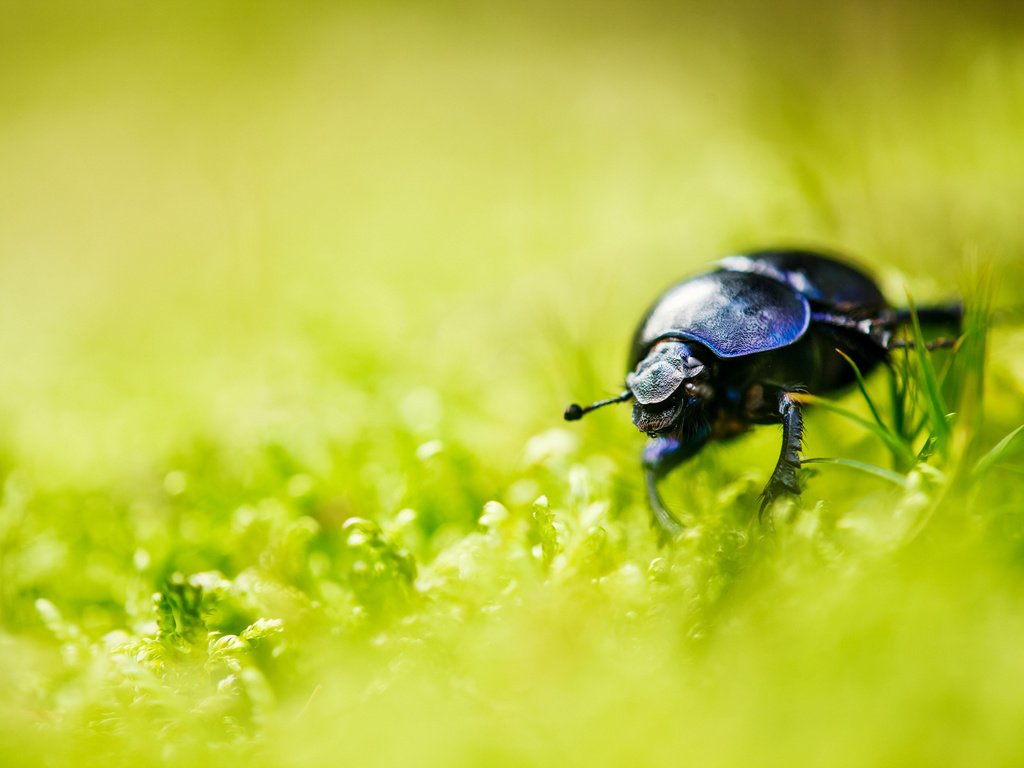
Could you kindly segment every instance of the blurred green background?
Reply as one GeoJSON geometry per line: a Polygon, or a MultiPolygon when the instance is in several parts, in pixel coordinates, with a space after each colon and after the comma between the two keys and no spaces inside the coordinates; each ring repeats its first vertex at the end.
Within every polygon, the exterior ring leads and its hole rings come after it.
{"type": "MultiPolygon", "coordinates": [[[[299,764],[331,756],[378,763],[681,762],[990,764],[1022,757],[1013,729],[1022,713],[1020,463],[935,515],[954,522],[923,551],[898,547],[893,514],[910,502],[875,482],[835,470],[810,479],[803,512],[772,536],[748,525],[753,496],[773,464],[777,435],[769,428],[699,458],[666,492],[708,519],[680,548],[659,551],[648,528],[634,459],[642,441],[622,411],[562,430],[561,408],[618,391],[632,324],[661,288],[731,250],[783,243],[851,252],[875,271],[892,299],[943,300],[990,271],[996,308],[1024,304],[1024,12],[1017,3],[601,3],[0,1],[0,468],[6,483],[0,521],[0,652],[5,764],[82,759],[167,762],[216,754],[299,764]],[[283,630],[243,637],[222,668],[205,632],[236,636],[259,619],[283,619],[283,630]],[[221,607],[204,612],[166,603],[201,592],[221,607]],[[202,646],[201,674],[180,660],[202,646]]],[[[1024,334],[1008,313],[992,332],[983,423],[973,437],[986,448],[1024,420],[1024,334]]],[[[839,419],[821,414],[809,422],[808,454],[878,458],[880,447],[839,419]]]]}

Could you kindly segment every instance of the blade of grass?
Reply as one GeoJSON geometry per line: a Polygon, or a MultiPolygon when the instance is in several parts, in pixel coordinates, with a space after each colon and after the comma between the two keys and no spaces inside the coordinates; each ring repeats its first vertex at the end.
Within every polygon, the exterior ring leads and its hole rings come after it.
{"type": "Polygon", "coordinates": [[[898,351],[898,358],[891,360],[891,370],[896,382],[894,386],[894,397],[898,398],[894,403],[894,412],[898,413],[898,422],[894,419],[894,433],[909,447],[915,443],[923,425],[922,420],[918,419],[919,390],[912,366],[909,349],[905,347],[898,351]]]}
{"type": "Polygon", "coordinates": [[[905,489],[907,488],[907,479],[902,475],[893,471],[874,465],[849,459],[828,457],[803,459],[801,463],[806,464],[814,463],[819,464],[830,464],[842,466],[878,477],[905,489]]]}
{"type": "Polygon", "coordinates": [[[913,466],[915,459],[914,455],[909,446],[889,430],[885,425],[871,421],[827,399],[806,393],[799,393],[794,397],[800,402],[818,407],[844,417],[860,425],[875,435],[888,446],[891,451],[909,466],[913,466]]]}
{"type": "Polygon", "coordinates": [[[836,352],[847,361],[853,370],[856,380],[857,386],[876,422],[882,428],[889,429],[882,420],[866,388],[866,383],[862,374],[854,360],[841,350],[837,348],[836,352]]]}
{"type": "Polygon", "coordinates": [[[931,434],[924,442],[917,454],[917,462],[926,462],[934,453],[936,441],[934,434],[931,434]]]}
{"type": "MultiPolygon", "coordinates": [[[[906,439],[911,443],[916,442],[930,421],[931,416],[927,413],[921,413],[915,423],[906,434],[906,439]]],[[[932,435],[928,437],[931,439],[932,435]]]]}
{"type": "Polygon", "coordinates": [[[969,282],[964,292],[965,313],[963,319],[959,349],[955,357],[955,370],[949,390],[959,416],[951,435],[952,456],[965,469],[971,462],[964,460],[977,454],[977,438],[980,434],[983,420],[984,383],[988,342],[988,330],[991,323],[992,309],[993,276],[990,264],[975,255],[969,282]]]}
{"type": "Polygon", "coordinates": [[[998,443],[977,461],[971,473],[973,479],[979,479],[998,463],[1007,453],[1016,441],[1024,432],[1024,424],[1022,424],[1002,438],[998,443]]]}
{"type": "Polygon", "coordinates": [[[911,295],[908,289],[907,297],[914,343],[914,354],[925,393],[925,401],[932,433],[936,438],[936,446],[944,460],[947,456],[950,430],[946,419],[947,411],[938,378],[927,348],[919,318],[911,295]]]}
{"type": "MultiPolygon", "coordinates": [[[[893,392],[893,414],[898,416],[893,422],[899,426],[895,429],[888,426],[881,417],[879,412],[868,392],[865,379],[855,361],[841,350],[837,348],[836,350],[848,363],[854,372],[857,386],[879,428],[889,433],[895,441],[906,443],[909,452],[910,441],[902,441],[903,412],[905,405],[904,394],[901,386],[899,390],[893,392]]],[[[901,471],[908,471],[913,464],[905,462],[907,453],[895,450],[890,447],[894,469],[901,471]]],[[[891,381],[896,382],[895,373],[891,381]]]]}
{"type": "Polygon", "coordinates": [[[893,420],[893,430],[896,435],[904,437],[906,409],[906,397],[905,378],[896,368],[894,360],[889,367],[890,379],[890,394],[893,420]]]}

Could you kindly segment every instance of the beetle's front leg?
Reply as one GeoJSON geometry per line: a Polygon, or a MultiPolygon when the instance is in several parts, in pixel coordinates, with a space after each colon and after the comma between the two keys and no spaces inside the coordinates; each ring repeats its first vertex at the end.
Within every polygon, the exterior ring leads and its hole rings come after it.
{"type": "Polygon", "coordinates": [[[662,544],[684,531],[684,526],[666,507],[657,489],[657,482],[682,462],[696,453],[697,449],[703,444],[703,439],[697,445],[682,442],[672,437],[658,437],[649,441],[643,450],[642,461],[649,501],[654,521],[659,533],[659,538],[662,544]]]}
{"type": "Polygon", "coordinates": [[[780,392],[778,399],[778,411],[783,427],[782,445],[779,458],[770,479],[761,495],[759,517],[763,517],[764,512],[774,499],[784,494],[800,495],[801,490],[797,480],[797,470],[801,467],[800,454],[803,432],[803,421],[799,403],[791,392],[780,392]]]}

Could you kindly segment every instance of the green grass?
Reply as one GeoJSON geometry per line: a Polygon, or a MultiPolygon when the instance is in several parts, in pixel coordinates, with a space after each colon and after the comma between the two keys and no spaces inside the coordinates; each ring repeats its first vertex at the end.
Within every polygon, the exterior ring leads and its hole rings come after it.
{"type": "Polygon", "coordinates": [[[1024,305],[1024,150],[1024,19],[1007,5],[873,3],[825,9],[801,2],[613,5],[348,3],[76,3],[57,1],[0,5],[0,765],[413,764],[1019,765],[1024,679],[1024,332],[1012,309],[1024,305]],[[650,527],[637,460],[642,441],[622,407],[564,425],[563,406],[619,392],[625,347],[643,307],[670,282],[735,249],[783,242],[849,251],[877,273],[890,299],[924,304],[964,295],[971,311],[957,350],[897,355],[893,373],[873,372],[842,397],[809,408],[802,502],[776,506],[771,526],[757,523],[757,497],[778,454],[778,430],[768,427],[704,452],[664,482],[665,497],[689,525],[681,540],[661,549],[650,527]]]}

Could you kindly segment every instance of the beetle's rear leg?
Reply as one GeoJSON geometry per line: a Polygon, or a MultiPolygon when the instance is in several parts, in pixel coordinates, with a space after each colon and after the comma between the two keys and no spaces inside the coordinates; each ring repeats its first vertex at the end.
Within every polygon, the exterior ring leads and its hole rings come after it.
{"type": "MultiPolygon", "coordinates": [[[[927,330],[939,329],[951,332],[957,336],[962,333],[965,309],[962,303],[952,303],[947,305],[940,305],[917,307],[913,313],[908,309],[900,309],[892,311],[885,326],[885,333],[882,346],[888,350],[905,349],[912,349],[916,346],[913,341],[894,337],[899,327],[911,325],[915,314],[920,325],[927,330]]],[[[953,348],[958,340],[954,338],[939,337],[926,343],[927,351],[953,348]]]]}
{"type": "Polygon", "coordinates": [[[762,493],[759,511],[759,518],[763,517],[765,511],[774,500],[784,494],[799,495],[801,491],[797,478],[797,471],[801,467],[800,455],[803,433],[803,420],[799,402],[788,392],[782,392],[779,397],[779,413],[783,427],[782,447],[778,461],[770,479],[762,493]]]}
{"type": "MultiPolygon", "coordinates": [[[[939,349],[950,349],[956,346],[957,340],[941,337],[925,343],[925,349],[930,352],[939,349]]],[[[887,348],[890,350],[903,349],[914,349],[916,346],[913,341],[898,339],[894,339],[889,344],[887,348]]]]}
{"type": "MultiPolygon", "coordinates": [[[[964,313],[964,307],[962,303],[953,303],[946,305],[918,306],[915,311],[921,326],[946,326],[955,330],[959,333],[963,323],[964,313]]],[[[912,321],[912,312],[908,309],[899,309],[894,312],[896,322],[901,325],[909,325],[912,321]]]]}
{"type": "Polygon", "coordinates": [[[684,531],[684,526],[666,507],[657,489],[658,481],[683,461],[693,455],[699,446],[685,444],[672,437],[657,437],[648,442],[642,453],[642,460],[649,502],[652,511],[653,521],[658,530],[660,540],[662,544],[684,531]]]}

